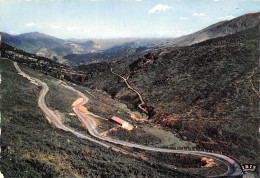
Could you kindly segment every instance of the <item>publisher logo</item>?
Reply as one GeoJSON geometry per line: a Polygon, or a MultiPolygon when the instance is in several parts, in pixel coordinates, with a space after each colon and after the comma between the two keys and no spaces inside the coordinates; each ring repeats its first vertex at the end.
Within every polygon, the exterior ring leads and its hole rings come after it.
{"type": "Polygon", "coordinates": [[[241,166],[243,167],[242,168],[243,172],[255,172],[256,170],[256,168],[257,166],[253,164],[245,164],[241,166]]]}

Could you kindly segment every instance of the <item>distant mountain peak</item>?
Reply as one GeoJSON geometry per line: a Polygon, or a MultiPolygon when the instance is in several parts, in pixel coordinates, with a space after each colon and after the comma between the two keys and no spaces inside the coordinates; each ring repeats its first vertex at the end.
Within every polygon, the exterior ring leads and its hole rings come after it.
{"type": "Polygon", "coordinates": [[[21,35],[17,35],[15,36],[23,38],[36,39],[53,39],[53,40],[61,42],[64,41],[64,40],[57,38],[53,36],[52,36],[42,33],[35,31],[37,32],[32,32],[20,34],[21,35]]]}

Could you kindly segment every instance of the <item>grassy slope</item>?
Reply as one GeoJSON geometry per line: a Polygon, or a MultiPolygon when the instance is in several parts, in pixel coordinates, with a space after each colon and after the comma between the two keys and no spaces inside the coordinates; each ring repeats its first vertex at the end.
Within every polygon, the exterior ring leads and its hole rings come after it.
{"type": "Polygon", "coordinates": [[[1,94],[2,129],[1,142],[2,147],[1,170],[5,177],[52,177],[63,176],[76,177],[80,176],[101,177],[126,177],[130,176],[153,177],[186,177],[186,175],[179,173],[155,163],[152,164],[138,160],[133,160],[133,158],[117,153],[113,151],[104,149],[90,142],[77,138],[69,133],[58,130],[48,123],[43,114],[37,106],[37,100],[40,89],[30,83],[25,79],[18,75],[11,62],[6,60],[0,59],[0,68],[2,79],[0,94],[1,94]]]}

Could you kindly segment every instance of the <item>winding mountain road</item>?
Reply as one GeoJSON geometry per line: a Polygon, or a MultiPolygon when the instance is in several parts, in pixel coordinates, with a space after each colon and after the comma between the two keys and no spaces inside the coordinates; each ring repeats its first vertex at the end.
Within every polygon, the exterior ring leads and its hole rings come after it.
{"type": "Polygon", "coordinates": [[[112,147],[110,146],[109,145],[96,140],[88,136],[84,135],[69,128],[64,125],[61,121],[59,117],[55,114],[53,110],[49,109],[46,105],[45,101],[45,97],[49,90],[49,88],[46,83],[45,83],[38,79],[34,78],[31,77],[23,72],[19,67],[15,61],[14,64],[14,65],[19,74],[23,75],[26,78],[31,81],[35,81],[36,82],[41,86],[43,87],[41,91],[41,93],[38,100],[38,105],[45,114],[49,121],[50,120],[54,125],[54,126],[65,131],[71,132],[72,133],[78,137],[84,139],[94,142],[107,148],[108,148],[112,147]]]}
{"type": "MultiPolygon", "coordinates": [[[[91,135],[101,140],[109,142],[114,144],[121,145],[134,148],[138,148],[143,150],[159,152],[185,154],[194,155],[212,158],[220,161],[224,163],[228,167],[228,171],[220,176],[229,176],[227,177],[239,176],[243,174],[240,165],[234,160],[224,155],[214,153],[199,151],[180,150],[176,150],[164,148],[159,148],[153,147],[132,143],[127,142],[115,139],[108,137],[101,136],[92,124],[91,121],[94,118],[89,115],[87,115],[79,111],[79,107],[82,106],[88,102],[88,98],[84,94],[77,90],[72,87],[63,85],[66,88],[75,92],[81,97],[83,98],[83,101],[74,107],[73,106],[73,110],[77,115],[80,120],[85,126],[91,135]]],[[[20,74],[24,75],[28,79],[34,81],[43,87],[38,101],[38,105],[52,123],[58,128],[72,133],[78,137],[94,142],[107,148],[111,148],[116,151],[120,151],[115,146],[111,146],[107,144],[94,139],[90,137],[77,132],[67,127],[63,124],[58,116],[50,109],[46,105],[45,101],[45,97],[50,88],[43,82],[38,79],[33,78],[21,71],[18,65],[14,62],[15,67],[20,74]]]]}
{"type": "Polygon", "coordinates": [[[83,98],[83,101],[74,107],[73,110],[77,115],[81,122],[84,124],[91,135],[99,139],[110,142],[116,144],[125,146],[129,147],[138,148],[143,150],[159,152],[170,153],[186,154],[193,155],[209,157],[222,162],[227,165],[228,169],[228,171],[222,175],[219,176],[235,176],[242,175],[242,171],[240,165],[234,160],[224,155],[213,153],[206,152],[202,151],[179,150],[168,149],[164,148],[159,148],[142,145],[123,141],[115,139],[109,137],[105,137],[99,134],[98,132],[92,124],[91,121],[93,119],[92,116],[84,114],[83,113],[79,111],[79,107],[82,106],[88,102],[88,99],[84,94],[77,90],[69,86],[65,86],[66,88],[71,90],[75,92],[82,98],[83,98]]]}

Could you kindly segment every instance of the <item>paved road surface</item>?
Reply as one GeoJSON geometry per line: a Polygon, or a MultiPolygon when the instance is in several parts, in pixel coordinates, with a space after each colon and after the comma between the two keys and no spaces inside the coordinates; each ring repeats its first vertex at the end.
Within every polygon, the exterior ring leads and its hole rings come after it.
{"type": "MultiPolygon", "coordinates": [[[[151,151],[161,152],[168,153],[173,153],[186,154],[202,156],[209,157],[222,162],[227,165],[228,171],[224,174],[219,176],[233,176],[242,175],[242,171],[239,164],[234,160],[226,156],[219,154],[200,151],[177,150],[162,148],[151,147],[143,145],[136,144],[114,139],[113,138],[105,137],[100,135],[95,128],[91,123],[92,117],[84,114],[79,111],[79,107],[87,103],[88,99],[84,94],[70,86],[63,86],[77,93],[81,97],[83,98],[83,101],[73,108],[74,111],[83,124],[86,126],[90,134],[95,137],[104,141],[120,145],[151,151]]],[[[94,139],[90,137],[77,132],[67,127],[63,124],[58,116],[50,109],[46,105],[45,101],[45,97],[50,88],[43,82],[38,79],[33,78],[21,71],[21,70],[15,61],[14,65],[18,72],[24,76],[29,80],[34,81],[43,87],[38,101],[38,104],[41,109],[56,127],[65,131],[71,132],[78,137],[94,142],[107,148],[110,148],[111,146],[107,144],[94,139]]],[[[111,147],[116,151],[120,151],[115,146],[111,147]]]]}
{"type": "Polygon", "coordinates": [[[130,147],[137,148],[145,150],[152,151],[168,153],[173,153],[186,154],[202,156],[209,157],[222,162],[228,166],[228,171],[224,174],[219,176],[233,176],[242,175],[242,171],[240,165],[234,160],[224,155],[219,154],[200,151],[179,150],[168,149],[164,148],[159,148],[142,145],[123,141],[100,135],[92,124],[91,121],[93,119],[91,115],[87,115],[79,111],[79,107],[82,106],[88,102],[88,98],[82,93],[80,91],[76,90],[72,87],[68,86],[64,86],[67,88],[75,92],[82,98],[83,98],[83,101],[74,107],[73,109],[76,114],[81,121],[87,128],[90,134],[95,137],[102,140],[110,142],[116,144],[130,147]]]}
{"type": "Polygon", "coordinates": [[[96,140],[90,137],[77,132],[69,128],[64,125],[63,124],[60,119],[54,112],[53,110],[49,109],[46,105],[45,101],[45,97],[47,93],[49,90],[49,88],[46,83],[43,82],[38,79],[30,77],[30,76],[21,71],[21,70],[17,64],[18,63],[14,62],[14,65],[18,72],[20,74],[24,76],[29,80],[32,80],[36,82],[41,86],[43,87],[41,91],[41,93],[38,100],[38,104],[41,109],[52,123],[58,128],[72,133],[78,137],[81,138],[94,142],[107,148],[111,147],[109,145],[96,140]]]}

